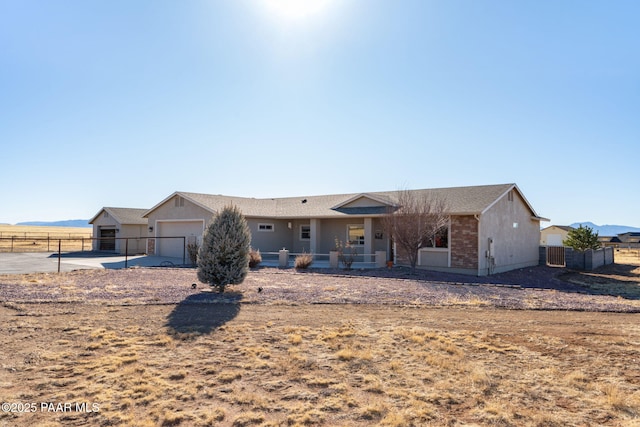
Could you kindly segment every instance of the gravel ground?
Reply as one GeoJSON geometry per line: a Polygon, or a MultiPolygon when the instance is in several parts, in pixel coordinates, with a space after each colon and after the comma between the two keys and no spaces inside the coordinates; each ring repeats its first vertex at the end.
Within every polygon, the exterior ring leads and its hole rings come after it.
{"type": "Polygon", "coordinates": [[[84,270],[58,274],[52,273],[17,275],[0,275],[0,302],[19,303],[78,302],[113,305],[209,303],[216,302],[230,303],[298,305],[303,304],[385,304],[415,306],[471,306],[516,309],[600,311],[615,312],[640,312],[640,301],[620,297],[588,294],[584,288],[561,281],[555,277],[563,270],[546,267],[533,267],[487,277],[480,277],[421,271],[413,274],[407,269],[397,267],[392,269],[352,271],[334,270],[314,270],[299,272],[292,269],[261,268],[251,271],[243,284],[229,287],[225,293],[212,292],[209,287],[198,282],[194,268],[132,268],[120,270],[84,270]]]}

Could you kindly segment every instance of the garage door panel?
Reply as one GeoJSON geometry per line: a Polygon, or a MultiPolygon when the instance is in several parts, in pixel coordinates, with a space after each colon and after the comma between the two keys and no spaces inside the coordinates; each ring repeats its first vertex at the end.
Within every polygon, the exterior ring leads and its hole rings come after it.
{"type": "Polygon", "coordinates": [[[158,233],[157,237],[159,237],[157,245],[159,249],[157,255],[168,257],[173,257],[182,258],[185,253],[184,245],[195,240],[200,242],[203,232],[203,220],[196,221],[182,221],[158,222],[158,233]],[[167,238],[170,237],[185,237],[185,239],[179,238],[167,238]]]}

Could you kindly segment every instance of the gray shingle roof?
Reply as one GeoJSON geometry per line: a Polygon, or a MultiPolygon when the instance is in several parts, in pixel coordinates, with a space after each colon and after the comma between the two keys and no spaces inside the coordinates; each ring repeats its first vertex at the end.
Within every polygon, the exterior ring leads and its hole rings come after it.
{"type": "Polygon", "coordinates": [[[114,218],[119,224],[128,225],[146,225],[148,221],[143,215],[147,212],[147,209],[133,208],[104,207],[103,207],[98,213],[98,214],[91,219],[88,223],[93,223],[98,216],[104,211],[108,212],[110,216],[114,218]]]}
{"type": "MultiPolygon", "coordinates": [[[[397,191],[360,193],[261,199],[183,192],[176,193],[213,213],[231,204],[236,206],[248,217],[281,218],[327,218],[354,215],[376,215],[384,212],[379,208],[364,207],[339,207],[346,201],[369,195],[378,200],[388,200],[390,205],[397,201],[397,191]]],[[[467,214],[482,214],[510,190],[515,188],[529,206],[533,216],[538,216],[528,203],[515,184],[492,185],[412,190],[409,191],[431,197],[444,198],[448,204],[450,214],[456,215],[467,214]]]]}

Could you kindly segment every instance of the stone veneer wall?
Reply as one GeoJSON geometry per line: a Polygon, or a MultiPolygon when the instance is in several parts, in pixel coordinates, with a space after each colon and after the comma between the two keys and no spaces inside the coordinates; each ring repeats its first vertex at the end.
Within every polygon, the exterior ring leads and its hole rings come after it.
{"type": "Polygon", "coordinates": [[[478,222],[472,214],[465,216],[451,216],[451,234],[450,238],[451,258],[451,268],[478,269],[478,222]]]}
{"type": "Polygon", "coordinates": [[[155,255],[155,240],[154,238],[151,238],[147,239],[147,255],[155,255]]]}

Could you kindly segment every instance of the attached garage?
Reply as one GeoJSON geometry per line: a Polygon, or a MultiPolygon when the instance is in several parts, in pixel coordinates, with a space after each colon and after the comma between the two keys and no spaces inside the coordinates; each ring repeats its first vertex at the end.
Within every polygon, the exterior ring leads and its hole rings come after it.
{"type": "Polygon", "coordinates": [[[184,245],[194,242],[200,243],[201,241],[204,229],[204,220],[175,220],[173,221],[158,221],[157,226],[156,241],[157,255],[167,257],[182,258],[186,253],[186,249],[184,245]]]}

